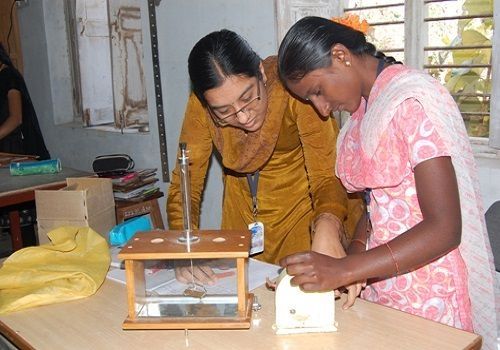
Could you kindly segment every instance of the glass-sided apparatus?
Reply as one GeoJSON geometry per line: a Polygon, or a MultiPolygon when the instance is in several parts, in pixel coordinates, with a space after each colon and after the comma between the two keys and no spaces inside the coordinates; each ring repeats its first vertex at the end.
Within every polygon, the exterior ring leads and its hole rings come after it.
{"type": "Polygon", "coordinates": [[[249,293],[247,277],[250,242],[250,233],[245,230],[193,230],[192,234],[200,239],[194,244],[178,243],[183,231],[157,231],[143,232],[135,236],[123,247],[118,256],[125,262],[128,308],[128,315],[123,324],[123,329],[245,329],[250,328],[253,294],[249,293]],[[200,265],[210,266],[217,275],[218,280],[215,285],[203,285],[196,283],[193,271],[200,265]],[[190,277],[186,284],[177,281],[173,267],[184,267],[190,277]]]}

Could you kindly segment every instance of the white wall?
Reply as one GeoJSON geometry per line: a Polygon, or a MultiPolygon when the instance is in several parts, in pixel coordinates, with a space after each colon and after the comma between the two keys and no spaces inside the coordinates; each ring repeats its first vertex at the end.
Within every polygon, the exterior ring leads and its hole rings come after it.
{"type": "MultiPolygon", "coordinates": [[[[90,171],[92,161],[96,155],[108,153],[129,153],[134,159],[138,167],[159,166],[160,160],[158,155],[157,126],[152,118],[151,133],[145,134],[124,135],[82,128],[80,123],[68,123],[74,119],[71,92],[72,87],[68,62],[68,55],[66,25],[64,19],[63,0],[44,0],[42,1],[30,1],[28,6],[19,9],[20,34],[25,65],[24,74],[41,126],[47,146],[52,156],[61,158],[63,166],[71,167],[90,171]]],[[[155,111],[154,105],[149,109],[155,111]]]]}
{"type": "MultiPolygon", "coordinates": [[[[25,71],[24,74],[35,105],[48,148],[53,156],[61,158],[63,165],[83,170],[90,170],[92,160],[96,155],[108,153],[128,153],[135,159],[138,168],[151,167],[160,167],[160,160],[152,78],[151,59],[148,21],[144,19],[143,27],[151,132],[147,134],[126,135],[86,129],[77,124],[63,124],[73,118],[71,99],[71,81],[69,73],[66,31],[63,10],[63,0],[29,1],[29,6],[18,9],[25,71]]],[[[179,131],[189,90],[187,67],[187,57],[193,44],[210,31],[226,28],[234,30],[243,35],[263,58],[277,51],[274,0],[161,0],[157,14],[159,49],[169,163],[170,169],[174,168],[179,131]]],[[[221,170],[215,159],[210,170],[202,208],[201,227],[206,228],[217,228],[220,222],[221,204],[221,170]]],[[[500,159],[478,158],[480,181],[486,210],[496,200],[500,200],[500,159]]],[[[147,15],[146,0],[141,10],[147,15]]],[[[164,183],[161,190],[166,191],[169,185],[164,183]]],[[[161,200],[162,209],[165,210],[165,200],[161,200]]]]}
{"type": "MultiPolygon", "coordinates": [[[[79,123],[69,123],[73,118],[71,99],[71,84],[67,43],[67,29],[64,21],[63,0],[31,0],[28,6],[18,9],[24,64],[24,75],[33,100],[47,145],[52,156],[60,158],[64,166],[90,171],[93,158],[98,154],[127,153],[135,160],[137,168],[154,167],[161,168],[152,73],[149,35],[149,24],[147,18],[147,2],[143,0],[142,5],[145,58],[147,79],[148,106],[150,113],[150,133],[125,135],[82,128],[79,123]]],[[[156,9],[158,28],[159,54],[160,59],[167,144],[170,170],[174,168],[178,137],[189,90],[187,67],[188,54],[195,42],[211,31],[227,28],[242,34],[262,57],[276,53],[276,43],[274,5],[273,0],[162,0],[156,9]]],[[[221,169],[214,160],[209,176],[202,206],[201,227],[206,228],[219,228],[221,212],[221,169]]],[[[162,183],[162,190],[166,193],[169,184],[162,183]]],[[[160,202],[164,213],[165,207],[165,197],[160,202]]]]}
{"type": "Polygon", "coordinates": [[[496,201],[500,200],[500,159],[491,158],[477,157],[476,159],[478,167],[479,178],[482,196],[483,196],[484,209],[486,210],[496,201]]]}
{"type": "MultiPolygon", "coordinates": [[[[179,1],[175,0],[162,0],[157,10],[159,39],[160,63],[166,109],[166,125],[169,130],[175,130],[175,136],[167,138],[171,166],[174,166],[175,151],[178,145],[178,134],[180,129],[189,90],[189,83],[187,67],[187,61],[190,50],[198,40],[210,32],[224,28],[233,30],[247,39],[252,47],[263,57],[276,53],[276,40],[273,1],[267,0],[239,1],[215,0],[206,1],[200,0],[179,1]]],[[[201,227],[208,228],[219,228],[221,213],[222,174],[217,160],[213,157],[202,206],[201,227]]]]}

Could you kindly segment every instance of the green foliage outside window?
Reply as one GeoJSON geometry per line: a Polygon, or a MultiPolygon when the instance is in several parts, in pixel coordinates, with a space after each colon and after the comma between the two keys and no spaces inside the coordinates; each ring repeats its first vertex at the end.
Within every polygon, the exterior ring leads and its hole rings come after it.
{"type": "MultiPolygon", "coordinates": [[[[455,98],[458,105],[463,114],[467,129],[470,136],[483,137],[489,137],[491,78],[491,66],[487,67],[439,68],[429,69],[430,73],[442,81],[455,98]]],[[[464,46],[491,46],[491,42],[493,30],[493,20],[490,16],[486,18],[459,19],[456,29],[456,36],[450,39],[448,36],[442,35],[442,45],[455,47],[464,46]]],[[[491,65],[492,48],[475,48],[473,49],[463,49],[440,51],[436,51],[429,55],[429,64],[474,65],[491,65]]],[[[493,0],[464,0],[461,15],[476,15],[493,14],[493,0]]]]}

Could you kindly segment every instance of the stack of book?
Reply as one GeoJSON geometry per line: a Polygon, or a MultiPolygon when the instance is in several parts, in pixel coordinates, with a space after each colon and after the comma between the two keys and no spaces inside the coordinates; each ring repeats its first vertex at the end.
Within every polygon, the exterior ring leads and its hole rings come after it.
{"type": "Polygon", "coordinates": [[[160,197],[162,194],[158,185],[157,186],[158,179],[156,176],[156,169],[145,169],[141,170],[130,171],[117,175],[110,176],[113,184],[113,192],[116,201],[142,201],[154,197],[160,197]]]}

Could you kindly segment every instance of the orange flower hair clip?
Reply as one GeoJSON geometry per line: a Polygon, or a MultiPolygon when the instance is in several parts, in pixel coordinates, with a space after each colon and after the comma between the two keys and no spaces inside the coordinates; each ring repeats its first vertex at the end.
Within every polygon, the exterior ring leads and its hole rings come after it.
{"type": "Polygon", "coordinates": [[[370,27],[367,21],[363,19],[362,21],[359,16],[355,14],[345,14],[344,16],[340,17],[334,17],[330,19],[333,21],[339,23],[366,34],[367,34],[370,29],[370,27]]]}

